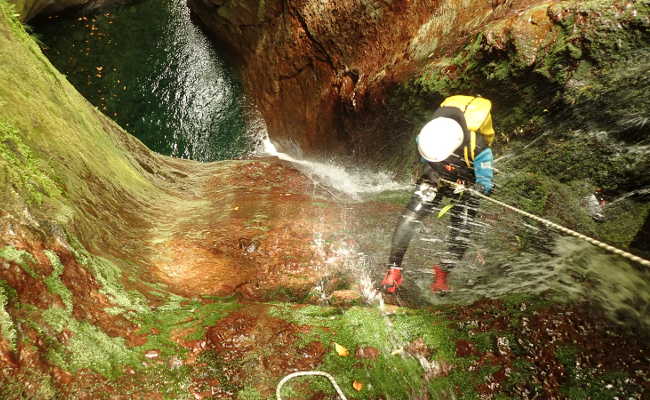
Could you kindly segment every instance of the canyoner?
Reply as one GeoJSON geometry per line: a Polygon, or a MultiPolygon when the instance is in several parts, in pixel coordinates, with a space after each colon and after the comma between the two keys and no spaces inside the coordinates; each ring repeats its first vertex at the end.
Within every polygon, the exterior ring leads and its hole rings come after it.
{"type": "Polygon", "coordinates": [[[445,179],[467,185],[472,185],[481,193],[488,195],[492,192],[493,170],[492,166],[493,156],[491,147],[495,134],[492,124],[491,103],[487,98],[458,95],[449,97],[442,102],[430,121],[422,128],[416,139],[418,150],[424,164],[423,172],[417,183],[412,196],[401,216],[392,238],[390,255],[385,276],[381,283],[382,288],[386,293],[395,294],[403,281],[402,272],[403,259],[418,224],[439,205],[441,200],[446,196],[455,200],[456,204],[452,210],[448,250],[432,268],[435,276],[431,289],[436,292],[449,290],[447,279],[449,271],[460,261],[467,250],[472,222],[478,210],[478,198],[471,196],[462,196],[462,193],[447,185],[440,185],[440,179],[445,179]]]}

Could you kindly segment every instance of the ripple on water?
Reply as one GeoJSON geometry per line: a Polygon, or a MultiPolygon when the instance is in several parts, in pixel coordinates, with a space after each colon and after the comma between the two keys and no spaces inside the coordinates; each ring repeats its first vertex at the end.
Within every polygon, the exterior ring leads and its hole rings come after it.
{"type": "Polygon", "coordinates": [[[202,161],[208,161],[238,158],[247,152],[251,144],[247,134],[243,112],[245,103],[240,85],[221,53],[210,41],[201,29],[191,22],[189,10],[183,0],[144,0],[131,5],[116,7],[94,15],[82,16],[50,17],[35,24],[35,30],[44,44],[44,52],[90,102],[144,142],[148,147],[163,154],[202,161]]]}

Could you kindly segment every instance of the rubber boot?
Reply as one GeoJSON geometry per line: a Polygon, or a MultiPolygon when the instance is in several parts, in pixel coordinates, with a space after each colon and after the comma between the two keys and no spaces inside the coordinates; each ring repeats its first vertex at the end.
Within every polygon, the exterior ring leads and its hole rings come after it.
{"type": "Polygon", "coordinates": [[[431,284],[431,289],[433,292],[444,291],[448,291],[449,289],[447,282],[448,271],[443,270],[439,265],[433,265],[433,271],[435,275],[435,281],[431,284]]]}
{"type": "Polygon", "coordinates": [[[381,287],[384,292],[391,294],[395,294],[398,288],[401,284],[403,279],[401,273],[401,268],[395,267],[390,267],[387,272],[385,276],[381,283],[381,287]]]}

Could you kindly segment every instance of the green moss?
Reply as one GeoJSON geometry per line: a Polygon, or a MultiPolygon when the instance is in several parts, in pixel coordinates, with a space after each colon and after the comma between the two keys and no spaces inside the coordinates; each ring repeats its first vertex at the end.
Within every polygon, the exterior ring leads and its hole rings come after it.
{"type": "Polygon", "coordinates": [[[164,358],[185,353],[185,349],[172,340],[172,334],[186,332],[185,336],[178,337],[184,340],[199,340],[205,337],[207,328],[214,325],[218,320],[240,307],[234,298],[210,298],[208,303],[197,300],[190,300],[177,296],[172,295],[167,303],[148,313],[142,313],[133,319],[140,326],[139,333],[148,335],[148,339],[146,344],[137,348],[143,353],[148,350],[159,350],[164,358]],[[158,332],[152,335],[154,331],[158,332]]]}
{"type": "Polygon", "coordinates": [[[41,329],[42,335],[48,339],[48,358],[51,362],[65,370],[75,372],[82,368],[86,368],[112,379],[122,375],[126,366],[137,366],[140,360],[140,355],[135,351],[127,347],[123,338],[109,336],[97,327],[85,322],[79,321],[71,316],[70,312],[57,307],[52,307],[42,312],[43,319],[51,329],[47,331],[41,329]],[[64,330],[69,331],[71,335],[65,344],[60,343],[54,336],[61,334],[64,330]]]}
{"type": "Polygon", "coordinates": [[[579,351],[577,347],[570,345],[564,345],[566,346],[561,346],[556,349],[556,353],[555,355],[558,361],[561,363],[570,371],[574,370],[576,366],[576,358],[578,351],[579,351]]]}
{"type": "Polygon", "coordinates": [[[72,246],[72,251],[78,263],[88,268],[101,287],[100,293],[105,294],[115,306],[111,310],[112,313],[118,313],[122,312],[131,313],[140,313],[148,311],[149,308],[145,297],[139,292],[134,290],[126,290],[122,283],[123,267],[121,267],[114,262],[105,258],[91,255],[75,237],[69,236],[68,239],[72,246]]]}
{"type": "Polygon", "coordinates": [[[637,233],[642,227],[645,220],[650,212],[650,203],[629,200],[617,204],[606,210],[606,221],[596,226],[597,235],[608,243],[618,247],[626,249],[634,239],[637,233]]]}
{"type": "Polygon", "coordinates": [[[245,387],[245,388],[239,391],[236,398],[238,400],[265,400],[265,399],[255,388],[249,387],[245,387]]]}
{"type": "Polygon", "coordinates": [[[34,279],[40,279],[40,276],[32,269],[30,265],[36,262],[33,256],[28,252],[23,250],[19,250],[10,246],[0,249],[0,258],[9,261],[13,262],[17,264],[27,273],[34,279]]]}
{"type": "MultiPolygon", "coordinates": [[[[444,317],[425,310],[403,310],[394,315],[386,316],[377,309],[364,307],[352,307],[346,310],[316,306],[294,307],[279,305],[270,310],[271,315],[288,320],[294,323],[314,327],[300,338],[299,345],[305,345],[314,341],[320,341],[328,350],[319,369],[332,372],[342,388],[350,388],[355,380],[365,383],[361,392],[346,391],[350,398],[361,399],[373,399],[382,396],[388,398],[411,398],[414,394],[428,392],[435,396],[446,392],[454,379],[462,382],[463,378],[451,378],[440,385],[436,379],[429,383],[424,379],[424,372],[418,359],[407,354],[404,349],[411,342],[417,339],[423,340],[434,353],[434,360],[462,364],[464,360],[458,360],[455,355],[454,339],[455,331],[448,327],[444,317]],[[344,346],[353,354],[360,346],[371,346],[379,350],[379,356],[373,360],[359,360],[352,356],[342,358],[334,350],[334,342],[344,346]]],[[[309,383],[313,389],[327,393],[333,393],[328,380],[314,380],[309,383]]],[[[287,384],[287,394],[293,385],[287,384]]]]}
{"type": "Polygon", "coordinates": [[[584,350],[572,345],[560,346],[556,351],[556,357],[566,369],[567,379],[562,383],[561,392],[569,398],[574,399],[602,399],[602,400],[614,398],[622,393],[643,392],[642,388],[629,384],[628,374],[616,371],[603,371],[598,369],[586,368],[582,367],[576,360],[584,350]]]}
{"type": "MultiPolygon", "coordinates": [[[[14,379],[10,381],[3,381],[0,385],[0,398],[9,400],[26,399],[53,399],[57,398],[57,393],[55,384],[51,375],[45,373],[36,368],[26,368],[18,370],[14,374],[14,379]],[[26,385],[25,382],[30,382],[30,385],[26,385]]],[[[36,351],[37,349],[30,347],[29,350],[36,351]]]]}
{"type": "Polygon", "coordinates": [[[0,0],[0,18],[4,19],[8,24],[12,31],[16,37],[24,40],[28,38],[28,34],[25,28],[25,25],[22,24],[20,20],[20,13],[17,12],[15,5],[4,0],[0,0]]]}
{"type": "MultiPolygon", "coordinates": [[[[528,212],[582,233],[594,235],[596,224],[581,204],[581,199],[586,195],[593,192],[593,188],[581,181],[563,184],[543,174],[532,172],[519,171],[498,178],[499,185],[493,197],[506,203],[528,212]]],[[[513,223],[513,231],[519,235],[522,240],[533,239],[534,233],[522,227],[520,220],[516,219],[513,223]]]]}
{"type": "Polygon", "coordinates": [[[63,272],[64,267],[61,263],[56,253],[46,249],[44,252],[52,264],[53,269],[52,274],[44,279],[44,282],[50,291],[60,297],[65,307],[66,311],[71,312],[73,307],[72,300],[72,294],[62,281],[60,277],[63,272]]]}
{"type": "Polygon", "coordinates": [[[51,177],[52,171],[50,167],[44,162],[38,159],[28,146],[24,144],[18,130],[8,122],[0,119],[0,166],[6,173],[5,178],[12,187],[19,192],[29,201],[40,205],[46,197],[61,196],[61,191],[59,187],[51,177]]]}
{"type": "Polygon", "coordinates": [[[10,314],[8,313],[6,308],[11,298],[15,297],[15,291],[4,281],[0,280],[0,333],[9,345],[10,350],[16,350],[17,342],[17,334],[14,322],[10,314]]]}

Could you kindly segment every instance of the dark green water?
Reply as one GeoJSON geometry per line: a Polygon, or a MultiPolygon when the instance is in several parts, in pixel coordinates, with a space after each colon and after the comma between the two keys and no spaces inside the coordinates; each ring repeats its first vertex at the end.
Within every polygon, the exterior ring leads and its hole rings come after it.
{"type": "Polygon", "coordinates": [[[188,9],[184,0],[144,0],[132,5],[115,7],[95,15],[83,16],[51,17],[35,25],[35,32],[43,43],[45,53],[53,63],[89,101],[152,149],[163,154],[202,161],[208,161],[237,158],[246,153],[250,146],[243,112],[245,103],[240,85],[223,57],[200,28],[191,21],[188,9]]]}

